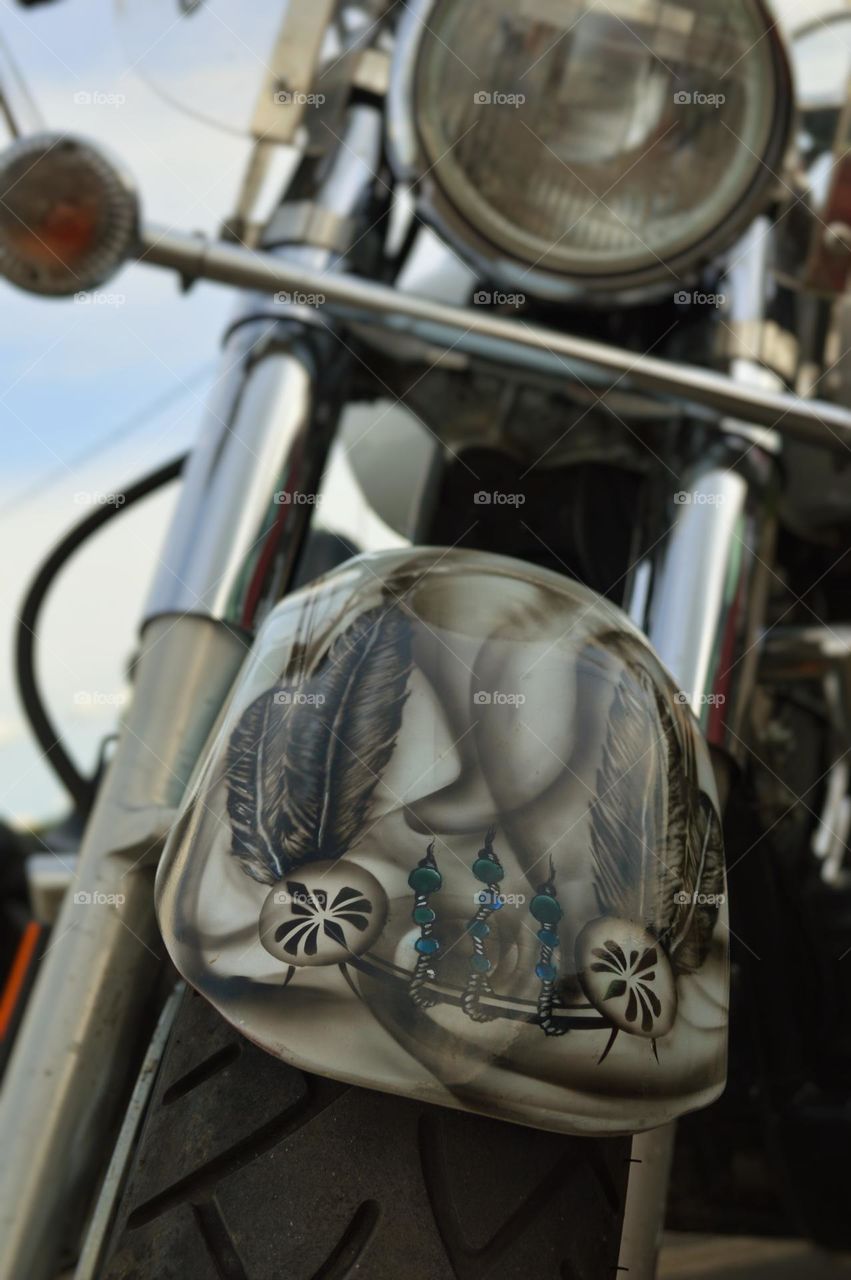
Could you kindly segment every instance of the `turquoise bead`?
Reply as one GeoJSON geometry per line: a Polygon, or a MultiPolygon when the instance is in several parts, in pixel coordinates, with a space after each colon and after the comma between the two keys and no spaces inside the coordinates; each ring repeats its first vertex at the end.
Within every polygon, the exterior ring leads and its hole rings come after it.
{"type": "Polygon", "coordinates": [[[439,948],[439,942],[433,938],[419,938],[415,944],[415,948],[420,954],[429,955],[436,953],[439,948]]]}
{"type": "Polygon", "coordinates": [[[534,918],[543,924],[554,924],[561,920],[563,913],[559,904],[555,898],[548,894],[538,894],[531,900],[530,911],[534,918]]]}
{"type": "Polygon", "coordinates": [[[476,972],[485,973],[489,972],[492,966],[490,961],[485,955],[474,955],[471,959],[471,966],[476,972]]]}
{"type": "Polygon", "coordinates": [[[504,878],[504,869],[497,863],[487,858],[477,858],[473,865],[472,869],[474,876],[481,881],[488,884],[492,884],[498,882],[504,878]]]}
{"type": "Polygon", "coordinates": [[[535,971],[538,978],[543,981],[551,982],[555,980],[557,976],[557,969],[553,965],[541,962],[537,965],[535,971]]]}
{"type": "Polygon", "coordinates": [[[559,938],[557,933],[547,928],[542,928],[537,932],[537,936],[543,945],[552,948],[559,946],[559,938]]]}
{"type": "Polygon", "coordinates": [[[432,923],[436,918],[436,912],[427,906],[421,906],[414,909],[412,914],[414,922],[421,925],[432,923]]]}
{"type": "Polygon", "coordinates": [[[441,888],[442,882],[442,876],[436,868],[427,866],[413,868],[408,878],[408,883],[411,889],[418,893],[427,894],[435,892],[441,888]]]}
{"type": "Polygon", "coordinates": [[[468,928],[469,933],[473,936],[480,939],[486,938],[491,933],[490,926],[484,921],[474,920],[469,923],[468,928]]]}

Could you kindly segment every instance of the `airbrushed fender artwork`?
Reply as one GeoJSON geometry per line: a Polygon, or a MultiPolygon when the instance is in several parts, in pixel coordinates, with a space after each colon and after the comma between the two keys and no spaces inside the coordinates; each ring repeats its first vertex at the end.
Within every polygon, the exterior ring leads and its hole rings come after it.
{"type": "Polygon", "coordinates": [[[652,1128],[718,1097],[725,1079],[728,973],[725,886],[721,829],[710,761],[696,722],[643,636],[617,607],[555,573],[484,553],[420,549],[361,556],[280,604],[266,621],[169,840],[157,882],[158,912],[167,946],[178,968],[246,1037],[307,1071],[570,1134],[612,1134],[652,1128]]]}

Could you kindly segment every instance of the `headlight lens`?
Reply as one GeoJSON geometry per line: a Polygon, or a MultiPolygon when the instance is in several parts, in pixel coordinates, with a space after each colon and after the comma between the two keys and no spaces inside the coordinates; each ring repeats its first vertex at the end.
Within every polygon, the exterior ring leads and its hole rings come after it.
{"type": "Polygon", "coordinates": [[[777,40],[758,0],[434,0],[421,31],[415,74],[416,106],[424,166],[449,206],[490,245],[538,271],[574,277],[671,277],[670,265],[699,257],[708,237],[735,219],[755,190],[769,185],[788,136],[790,104],[782,102],[777,40]]]}

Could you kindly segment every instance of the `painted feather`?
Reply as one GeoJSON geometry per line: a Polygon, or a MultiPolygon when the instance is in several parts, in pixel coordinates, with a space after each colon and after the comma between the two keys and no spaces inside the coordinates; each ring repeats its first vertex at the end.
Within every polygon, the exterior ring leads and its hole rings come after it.
{"type": "Polygon", "coordinates": [[[366,824],[374,791],[396,745],[412,662],[411,627],[401,609],[384,604],[361,615],[334,642],[302,683],[267,692],[246,710],[233,733],[228,754],[228,810],[233,828],[232,852],[249,876],[271,884],[306,862],[339,857],[355,843],[366,824]]]}
{"type": "Polygon", "coordinates": [[[232,832],[231,852],[246,873],[260,883],[274,884],[284,875],[283,848],[284,823],[283,794],[279,785],[280,763],[285,747],[287,718],[291,705],[281,695],[291,695],[292,691],[284,685],[261,694],[244,712],[231,736],[227,756],[227,806],[232,832]],[[267,803],[259,804],[259,797],[267,797],[267,803]]]}
{"type": "Polygon", "coordinates": [[[591,838],[595,869],[595,885],[601,910],[618,917],[638,921],[650,928],[665,946],[676,972],[694,972],[706,958],[718,913],[718,901],[696,901],[696,896],[717,899],[724,889],[722,830],[713,804],[698,786],[693,731],[686,707],[669,698],[648,667],[648,655],[638,640],[619,634],[601,637],[599,646],[616,651],[624,663],[612,704],[602,763],[597,775],[597,798],[591,808],[591,838]]]}
{"type": "Polygon", "coordinates": [[[627,669],[620,676],[610,710],[605,747],[596,780],[596,797],[592,805],[591,841],[595,867],[595,886],[601,910],[624,919],[637,921],[658,933],[667,921],[670,876],[660,858],[664,838],[666,801],[663,747],[659,734],[647,733],[655,705],[644,683],[627,669]]]}

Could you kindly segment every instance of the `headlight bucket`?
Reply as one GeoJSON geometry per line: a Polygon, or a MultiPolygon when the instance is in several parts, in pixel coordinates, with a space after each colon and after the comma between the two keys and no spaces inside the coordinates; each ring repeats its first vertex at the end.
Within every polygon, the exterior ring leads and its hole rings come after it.
{"type": "Polygon", "coordinates": [[[409,0],[398,34],[390,92],[389,150],[398,178],[416,185],[422,214],[486,278],[532,295],[554,298],[639,298],[676,291],[737,237],[769,199],[791,137],[794,98],[787,50],[762,0],[612,0],[409,0]]]}

